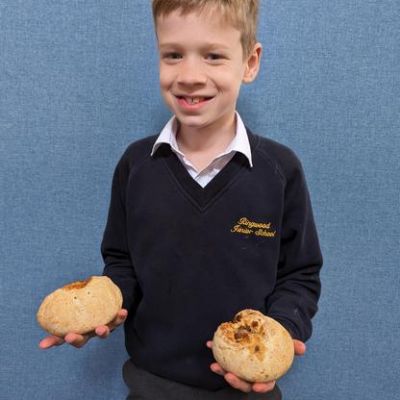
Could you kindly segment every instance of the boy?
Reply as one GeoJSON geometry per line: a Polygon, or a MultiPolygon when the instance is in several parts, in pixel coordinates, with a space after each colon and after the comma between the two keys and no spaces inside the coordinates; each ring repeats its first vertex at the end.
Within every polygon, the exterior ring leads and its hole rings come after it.
{"type": "MultiPolygon", "coordinates": [[[[257,309],[282,323],[293,336],[296,355],[305,354],[304,342],[311,336],[311,319],[316,311],[320,290],[319,273],[322,261],[309,198],[300,163],[291,151],[280,144],[253,134],[244,125],[235,108],[241,84],[252,82],[258,73],[262,46],[255,39],[258,0],[153,0],[153,12],[160,56],[160,88],[165,101],[174,115],[159,135],[142,139],[130,145],[118,163],[114,175],[108,220],[102,244],[102,252],[105,262],[104,272],[120,287],[124,298],[123,308],[113,323],[96,329],[96,336],[106,337],[113,328],[125,322],[126,347],[131,359],[124,364],[124,379],[131,391],[129,399],[281,399],[280,391],[274,382],[253,384],[242,380],[220,367],[212,358],[210,338],[219,324],[232,318],[235,313],[246,308],[257,309]]],[[[83,346],[90,337],[70,333],[63,340],[78,347],[83,346]]],[[[62,343],[62,339],[48,337],[40,344],[43,348],[62,343]]]]}

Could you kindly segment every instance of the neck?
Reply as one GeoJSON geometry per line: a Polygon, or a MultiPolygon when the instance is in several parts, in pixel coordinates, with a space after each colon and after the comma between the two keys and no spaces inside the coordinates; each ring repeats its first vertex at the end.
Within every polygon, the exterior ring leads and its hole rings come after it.
{"type": "Polygon", "coordinates": [[[234,113],[231,118],[222,124],[215,125],[211,127],[209,126],[199,128],[179,125],[177,131],[177,142],[179,147],[184,153],[211,152],[219,153],[225,150],[234,138],[236,133],[236,116],[234,113]]]}

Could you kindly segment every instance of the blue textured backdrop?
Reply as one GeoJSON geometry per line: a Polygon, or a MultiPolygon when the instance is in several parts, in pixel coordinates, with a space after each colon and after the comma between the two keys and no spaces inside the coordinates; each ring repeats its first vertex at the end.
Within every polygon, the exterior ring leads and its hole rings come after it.
{"type": "MultiPolygon", "coordinates": [[[[0,0],[0,136],[1,276],[0,399],[122,399],[126,393],[120,369],[126,357],[121,329],[106,341],[93,340],[82,351],[65,346],[45,352],[39,350],[37,345],[43,334],[35,322],[35,313],[44,295],[67,282],[102,272],[99,248],[107,212],[112,173],[117,160],[129,142],[158,131],[169,115],[158,94],[157,61],[149,2],[145,0],[128,1],[82,0],[0,0]]],[[[243,89],[238,108],[248,125],[255,131],[289,145],[302,159],[307,176],[325,260],[322,297],[307,355],[297,360],[290,374],[283,378],[281,384],[288,400],[377,399],[395,399],[400,391],[399,247],[400,199],[399,174],[400,12],[398,0],[287,0],[262,0],[259,37],[264,46],[261,74],[254,84],[243,89]]]]}

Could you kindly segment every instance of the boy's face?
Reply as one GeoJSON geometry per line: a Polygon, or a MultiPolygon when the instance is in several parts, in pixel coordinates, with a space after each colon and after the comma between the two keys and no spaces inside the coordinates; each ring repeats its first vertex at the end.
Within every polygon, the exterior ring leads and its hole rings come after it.
{"type": "Polygon", "coordinates": [[[248,59],[244,59],[240,36],[240,31],[223,20],[217,12],[205,12],[198,14],[194,12],[186,15],[180,15],[178,10],[168,15],[158,18],[156,26],[160,57],[160,85],[162,94],[167,105],[177,117],[183,130],[187,127],[200,129],[205,128],[211,128],[222,129],[232,123],[240,88],[242,82],[251,82],[255,77],[258,70],[261,47],[258,43],[248,59]]]}

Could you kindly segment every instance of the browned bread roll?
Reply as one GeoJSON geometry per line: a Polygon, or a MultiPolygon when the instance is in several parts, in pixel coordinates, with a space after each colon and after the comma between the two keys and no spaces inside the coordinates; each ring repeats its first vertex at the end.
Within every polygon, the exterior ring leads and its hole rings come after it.
{"type": "Polygon", "coordinates": [[[249,382],[265,382],[278,379],[286,373],[292,365],[294,357],[294,346],[293,341],[289,333],[281,324],[258,311],[247,309],[236,314],[233,321],[222,323],[217,329],[214,335],[212,349],[214,357],[223,369],[249,382]]]}
{"type": "Polygon", "coordinates": [[[82,334],[92,332],[97,326],[109,324],[116,316],[122,305],[122,295],[119,288],[113,283],[111,279],[105,276],[93,276],[88,279],[83,281],[76,281],[56,290],[50,294],[44,299],[39,308],[37,314],[37,320],[41,327],[51,334],[62,337],[71,332],[82,334]]]}

